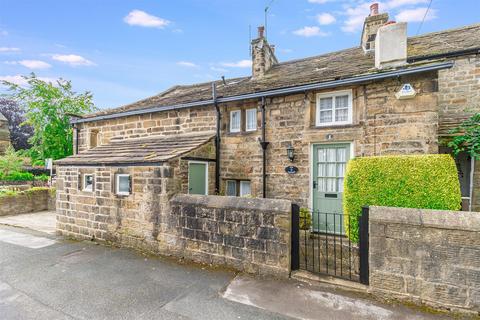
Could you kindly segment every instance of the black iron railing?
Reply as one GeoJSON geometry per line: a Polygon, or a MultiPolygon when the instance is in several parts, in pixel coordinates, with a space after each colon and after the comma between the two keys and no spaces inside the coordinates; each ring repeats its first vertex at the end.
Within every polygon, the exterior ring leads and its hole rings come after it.
{"type": "Polygon", "coordinates": [[[368,284],[368,208],[365,209],[359,221],[359,230],[355,230],[351,227],[353,218],[343,213],[328,213],[315,210],[308,214],[296,212],[297,207],[292,207],[292,270],[301,269],[316,273],[333,276],[368,284]],[[358,234],[352,236],[352,232],[359,232],[358,234]],[[355,240],[360,238],[360,242],[355,240]]]}

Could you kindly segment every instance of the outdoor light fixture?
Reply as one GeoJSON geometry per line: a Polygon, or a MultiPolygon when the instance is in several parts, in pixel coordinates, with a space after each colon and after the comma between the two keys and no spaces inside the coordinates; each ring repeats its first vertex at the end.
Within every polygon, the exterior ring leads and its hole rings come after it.
{"type": "Polygon", "coordinates": [[[287,155],[289,159],[289,160],[293,162],[295,157],[294,151],[294,147],[291,145],[290,144],[287,148],[287,155]]]}

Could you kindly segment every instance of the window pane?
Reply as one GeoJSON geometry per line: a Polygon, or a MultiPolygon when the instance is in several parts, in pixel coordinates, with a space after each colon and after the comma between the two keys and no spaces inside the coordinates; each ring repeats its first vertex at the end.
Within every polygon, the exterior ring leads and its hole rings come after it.
{"type": "Polygon", "coordinates": [[[240,195],[241,197],[251,195],[251,188],[250,181],[241,181],[240,184],[240,195]]]}
{"type": "Polygon", "coordinates": [[[335,121],[347,121],[348,119],[348,100],[349,96],[347,95],[343,95],[345,96],[339,96],[335,97],[335,121]]]}
{"type": "Polygon", "coordinates": [[[93,175],[85,175],[84,178],[84,190],[91,191],[93,190],[93,175]]]}
{"type": "Polygon", "coordinates": [[[321,162],[326,162],[326,150],[322,148],[323,149],[318,149],[318,161],[321,162]]]}
{"type": "Polygon", "coordinates": [[[335,121],[339,121],[338,122],[342,121],[347,121],[348,119],[348,109],[336,109],[335,112],[335,121]]]}
{"type": "Polygon", "coordinates": [[[338,181],[338,192],[343,192],[343,186],[344,180],[343,178],[339,178],[338,181]]]}
{"type": "Polygon", "coordinates": [[[333,102],[332,98],[321,98],[320,101],[320,110],[331,110],[332,108],[332,102],[333,102]]]}
{"type": "Polygon", "coordinates": [[[318,174],[317,172],[318,177],[325,177],[326,175],[326,165],[325,163],[321,163],[319,164],[318,165],[318,174]]]}
{"type": "Polygon", "coordinates": [[[237,195],[236,190],[236,181],[227,181],[227,186],[226,195],[229,196],[235,196],[237,195]]]}
{"type": "Polygon", "coordinates": [[[344,176],[345,168],[346,165],[342,163],[338,163],[340,164],[337,164],[337,175],[338,177],[342,177],[344,176]]]}
{"type": "Polygon", "coordinates": [[[338,109],[344,108],[348,108],[348,95],[343,95],[345,96],[339,96],[335,97],[335,108],[338,109]]]}
{"type": "Polygon", "coordinates": [[[327,164],[327,172],[326,176],[331,177],[336,177],[336,164],[332,163],[333,164],[328,163],[330,164],[327,164]]]}
{"type": "Polygon", "coordinates": [[[257,110],[255,109],[248,109],[246,115],[246,130],[256,130],[257,126],[257,110]]]}
{"type": "Polygon", "coordinates": [[[344,148],[341,148],[337,149],[337,162],[346,162],[346,149],[344,148]]]}
{"type": "Polygon", "coordinates": [[[318,181],[318,191],[321,192],[325,192],[326,190],[326,179],[324,178],[319,178],[318,181]]]}
{"type": "Polygon", "coordinates": [[[130,191],[130,181],[129,176],[125,176],[121,175],[123,176],[118,176],[118,192],[121,193],[129,193],[130,191]]]}
{"type": "Polygon", "coordinates": [[[332,122],[332,111],[330,110],[328,111],[320,111],[320,115],[319,122],[322,123],[327,123],[332,122]]]}
{"type": "Polygon", "coordinates": [[[327,181],[326,192],[336,192],[336,185],[337,179],[335,178],[328,178],[326,179],[327,181]]]}
{"type": "Polygon", "coordinates": [[[335,162],[336,160],[336,149],[332,148],[331,149],[327,149],[327,161],[330,162],[335,162]]]}
{"type": "Polygon", "coordinates": [[[231,113],[231,120],[230,118],[231,123],[230,125],[231,131],[240,131],[240,111],[234,111],[232,112],[231,113]]]}

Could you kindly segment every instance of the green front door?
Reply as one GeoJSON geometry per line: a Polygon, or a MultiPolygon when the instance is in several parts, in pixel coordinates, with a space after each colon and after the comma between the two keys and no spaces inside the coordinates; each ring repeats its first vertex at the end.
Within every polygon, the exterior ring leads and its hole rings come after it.
{"type": "Polygon", "coordinates": [[[198,162],[190,162],[188,172],[188,182],[189,194],[207,195],[207,164],[198,162]]]}
{"type": "Polygon", "coordinates": [[[313,230],[317,232],[343,234],[344,230],[342,201],[343,195],[343,184],[346,164],[350,156],[350,144],[327,144],[325,145],[314,145],[313,150],[313,230]]]}

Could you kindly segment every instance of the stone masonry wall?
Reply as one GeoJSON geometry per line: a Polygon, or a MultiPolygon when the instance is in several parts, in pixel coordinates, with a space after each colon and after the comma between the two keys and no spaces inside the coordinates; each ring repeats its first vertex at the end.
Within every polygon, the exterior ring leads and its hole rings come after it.
{"type": "Polygon", "coordinates": [[[57,229],[59,235],[82,240],[95,239],[159,254],[171,255],[198,262],[229,266],[241,271],[288,276],[290,261],[290,202],[284,200],[250,199],[232,197],[180,195],[173,197],[173,192],[178,184],[172,174],[174,170],[168,166],[140,167],[120,168],[112,167],[88,168],[62,167],[58,168],[57,229]],[[118,196],[114,194],[112,184],[115,173],[128,173],[132,175],[133,193],[128,196],[118,196]],[[82,173],[94,173],[95,192],[84,192],[77,187],[82,173]]]}
{"type": "MultiPolygon", "coordinates": [[[[454,124],[459,124],[465,116],[480,112],[480,55],[474,55],[459,59],[456,59],[455,64],[452,68],[439,71],[439,92],[438,96],[439,112],[439,125],[449,128],[455,126],[454,124]]],[[[480,161],[476,161],[473,179],[472,211],[480,211],[480,161]]]]}
{"type": "MultiPolygon", "coordinates": [[[[438,153],[437,128],[438,117],[437,110],[437,92],[436,73],[425,73],[420,75],[411,76],[377,82],[355,87],[338,88],[344,90],[352,90],[353,100],[353,123],[349,125],[328,127],[315,127],[315,116],[316,92],[267,99],[266,114],[266,139],[270,142],[267,153],[267,198],[288,199],[306,207],[310,207],[310,160],[312,143],[351,143],[354,156],[365,156],[395,154],[438,153]],[[403,83],[411,83],[417,92],[416,98],[405,100],[397,100],[394,95],[401,87],[403,83]],[[294,145],[296,157],[293,163],[286,157],[286,146],[294,145]],[[283,169],[290,164],[299,168],[298,174],[289,175],[283,169]]],[[[261,136],[261,119],[259,101],[246,101],[222,105],[223,120],[222,124],[221,165],[222,191],[225,187],[225,180],[232,179],[250,180],[252,185],[252,195],[256,197],[262,196],[262,150],[258,140],[261,136]],[[238,133],[229,133],[229,110],[256,108],[258,109],[258,130],[250,132],[243,130],[238,133]]],[[[317,93],[327,92],[332,90],[324,90],[317,93]]]]}
{"type": "Polygon", "coordinates": [[[171,228],[175,228],[184,249],[183,255],[189,258],[203,262],[218,265],[226,265],[245,272],[284,276],[288,276],[290,268],[290,239],[291,203],[285,200],[253,199],[234,197],[208,196],[176,195],[171,202],[171,228]]]}
{"type": "Polygon", "coordinates": [[[51,204],[52,200],[50,200],[56,196],[47,189],[35,189],[33,190],[28,190],[19,192],[15,195],[11,195],[5,196],[0,197],[0,216],[7,215],[13,215],[50,210],[52,209],[51,204]]]}
{"type": "Polygon", "coordinates": [[[369,247],[370,281],[370,291],[383,297],[393,297],[442,308],[469,310],[476,313],[480,312],[480,212],[461,212],[379,207],[370,207],[369,225],[370,229],[369,247]]]}
{"type": "Polygon", "coordinates": [[[141,115],[137,116],[131,116],[115,119],[85,123],[79,125],[79,139],[78,144],[80,152],[87,150],[90,144],[89,139],[91,131],[98,132],[98,145],[107,144],[113,137],[126,139],[135,138],[153,135],[170,135],[174,134],[207,131],[215,131],[216,125],[216,115],[215,110],[211,107],[197,107],[199,108],[184,109],[172,111],[167,111],[141,115]]]}

